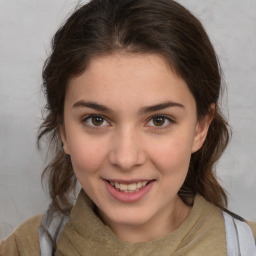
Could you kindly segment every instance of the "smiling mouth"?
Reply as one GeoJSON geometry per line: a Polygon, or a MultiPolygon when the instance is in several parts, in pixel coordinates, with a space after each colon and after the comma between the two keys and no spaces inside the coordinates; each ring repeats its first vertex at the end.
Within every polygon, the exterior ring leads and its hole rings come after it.
{"type": "Polygon", "coordinates": [[[106,180],[108,183],[118,191],[126,193],[133,193],[137,192],[141,189],[148,185],[150,183],[154,181],[155,180],[144,181],[129,183],[128,184],[117,182],[106,180]]]}

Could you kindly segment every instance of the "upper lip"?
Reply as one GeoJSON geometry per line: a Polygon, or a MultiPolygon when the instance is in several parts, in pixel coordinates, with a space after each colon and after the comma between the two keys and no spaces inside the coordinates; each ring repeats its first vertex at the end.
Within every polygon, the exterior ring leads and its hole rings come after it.
{"type": "Polygon", "coordinates": [[[104,179],[104,180],[115,183],[125,184],[129,184],[141,182],[146,182],[144,181],[149,182],[154,180],[156,179],[134,179],[130,180],[116,179],[104,179]]]}

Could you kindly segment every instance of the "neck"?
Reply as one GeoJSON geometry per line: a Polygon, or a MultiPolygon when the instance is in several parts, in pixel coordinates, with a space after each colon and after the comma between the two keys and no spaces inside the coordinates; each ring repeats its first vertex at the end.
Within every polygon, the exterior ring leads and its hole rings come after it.
{"type": "Polygon", "coordinates": [[[184,221],[188,215],[192,207],[187,206],[178,196],[178,200],[172,205],[171,209],[167,209],[143,224],[138,225],[134,225],[115,223],[110,220],[103,212],[99,212],[100,217],[101,217],[105,224],[107,224],[112,230],[121,240],[134,243],[139,242],[146,242],[154,240],[165,236],[177,229],[184,221]]]}

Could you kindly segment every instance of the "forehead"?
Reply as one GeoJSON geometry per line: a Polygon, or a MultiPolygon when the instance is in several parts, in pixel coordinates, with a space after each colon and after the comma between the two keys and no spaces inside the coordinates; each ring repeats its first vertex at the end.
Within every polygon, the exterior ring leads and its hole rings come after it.
{"type": "Polygon", "coordinates": [[[104,104],[112,105],[116,103],[121,105],[126,104],[134,105],[136,103],[144,105],[154,104],[161,101],[176,101],[192,103],[194,99],[187,86],[186,82],[173,71],[163,57],[155,54],[113,54],[92,59],[84,72],[70,81],[67,91],[67,97],[76,100],[89,100],[93,99],[99,101],[104,101],[104,104]]]}

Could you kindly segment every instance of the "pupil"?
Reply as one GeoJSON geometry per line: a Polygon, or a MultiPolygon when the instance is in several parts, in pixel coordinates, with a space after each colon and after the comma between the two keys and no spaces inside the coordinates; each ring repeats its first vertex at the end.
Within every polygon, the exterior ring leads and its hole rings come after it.
{"type": "Polygon", "coordinates": [[[162,126],[164,124],[165,120],[163,117],[156,117],[156,119],[155,117],[153,121],[154,125],[158,126],[162,126]]]}
{"type": "Polygon", "coordinates": [[[96,116],[92,118],[92,123],[96,126],[98,126],[102,124],[103,122],[103,118],[98,116],[96,116]]]}

